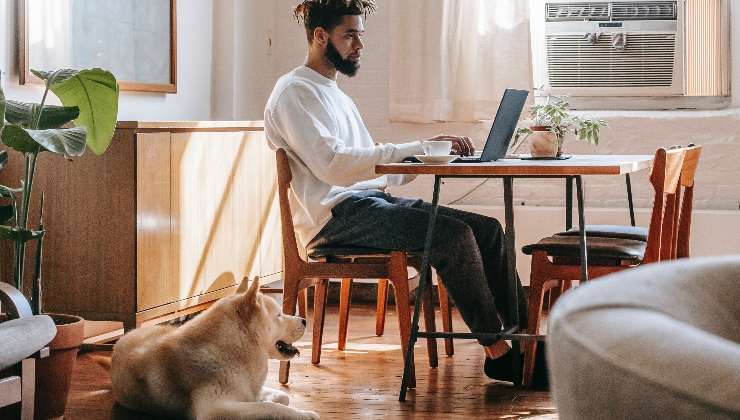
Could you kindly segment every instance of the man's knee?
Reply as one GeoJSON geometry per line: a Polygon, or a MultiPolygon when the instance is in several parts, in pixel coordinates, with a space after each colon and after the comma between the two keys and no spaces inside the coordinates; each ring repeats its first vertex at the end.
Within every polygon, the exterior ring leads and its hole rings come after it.
{"type": "Polygon", "coordinates": [[[438,244],[445,248],[450,252],[454,252],[459,250],[465,252],[469,252],[476,244],[475,235],[472,228],[466,223],[456,220],[448,220],[439,231],[439,235],[437,239],[438,244]]]}
{"type": "Polygon", "coordinates": [[[493,232],[501,232],[503,231],[503,227],[499,220],[495,218],[491,217],[486,217],[486,225],[489,230],[493,232]]]}

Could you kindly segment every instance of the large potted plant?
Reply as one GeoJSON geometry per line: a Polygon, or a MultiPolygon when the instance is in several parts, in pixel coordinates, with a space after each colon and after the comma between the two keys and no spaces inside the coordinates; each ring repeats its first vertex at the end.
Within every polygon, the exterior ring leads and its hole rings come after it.
{"type": "Polygon", "coordinates": [[[545,103],[532,106],[530,111],[531,125],[516,130],[515,137],[515,143],[518,147],[524,140],[529,139],[530,151],[533,157],[546,158],[556,158],[562,156],[563,146],[566,136],[571,131],[581,140],[597,145],[599,141],[599,129],[607,124],[602,120],[583,118],[572,114],[566,96],[547,96],[545,103]]]}
{"type": "MultiPolygon", "coordinates": [[[[100,69],[74,70],[65,69],[53,72],[32,71],[45,82],[45,90],[40,104],[25,103],[6,99],[0,86],[0,141],[10,150],[15,151],[25,164],[23,177],[16,186],[0,186],[0,238],[11,241],[14,250],[12,271],[15,288],[25,292],[30,281],[29,301],[35,314],[42,313],[42,271],[43,239],[47,232],[43,224],[43,191],[38,210],[31,209],[33,183],[38,156],[43,153],[54,154],[69,160],[82,155],[88,146],[98,156],[106,151],[112,139],[117,118],[119,89],[116,79],[110,72],[100,69]],[[61,100],[63,106],[45,105],[50,91],[61,100]],[[37,252],[28,258],[33,262],[33,267],[26,267],[26,251],[32,248],[37,252]],[[34,211],[38,216],[38,225],[29,226],[29,217],[34,211]]],[[[83,319],[75,316],[49,313],[57,325],[57,335],[49,345],[51,352],[50,357],[38,360],[36,379],[36,419],[63,417],[77,351],[83,339],[83,319]]],[[[0,152],[0,169],[9,157],[6,149],[0,152]]],[[[62,232],[56,225],[51,231],[62,232]]]]}

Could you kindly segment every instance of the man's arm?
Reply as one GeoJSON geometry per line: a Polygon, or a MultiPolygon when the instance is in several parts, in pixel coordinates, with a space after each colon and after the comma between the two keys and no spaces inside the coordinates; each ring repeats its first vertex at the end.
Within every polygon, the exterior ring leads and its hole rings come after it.
{"type": "Polygon", "coordinates": [[[292,152],[308,166],[317,178],[330,185],[349,186],[359,182],[376,178],[375,165],[400,161],[405,157],[423,153],[420,142],[372,145],[367,147],[347,147],[344,141],[336,136],[337,128],[333,117],[327,108],[310,88],[305,86],[295,85],[283,92],[271,117],[275,120],[275,127],[280,130],[283,138],[288,142],[292,152]]]}

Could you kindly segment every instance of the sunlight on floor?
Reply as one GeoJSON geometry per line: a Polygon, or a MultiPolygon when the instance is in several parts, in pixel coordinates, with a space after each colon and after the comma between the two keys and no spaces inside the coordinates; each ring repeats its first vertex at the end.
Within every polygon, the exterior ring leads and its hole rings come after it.
{"type": "MultiPolygon", "coordinates": [[[[347,342],[344,352],[345,353],[363,354],[371,352],[377,352],[400,351],[401,347],[400,344],[371,343],[347,342]]],[[[337,351],[337,342],[330,342],[322,344],[322,353],[337,351]]],[[[293,344],[300,348],[310,350],[312,342],[298,342],[293,344]]]]}

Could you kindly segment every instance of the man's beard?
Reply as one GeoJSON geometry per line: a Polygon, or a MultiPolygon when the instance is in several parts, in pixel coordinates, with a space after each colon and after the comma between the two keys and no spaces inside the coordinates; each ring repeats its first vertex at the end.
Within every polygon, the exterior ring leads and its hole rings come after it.
{"type": "Polygon", "coordinates": [[[338,51],[333,44],[330,39],[327,45],[327,49],[325,54],[326,58],[330,61],[339,72],[349,77],[354,77],[357,73],[360,67],[359,62],[355,62],[350,60],[343,59],[338,51]]]}

